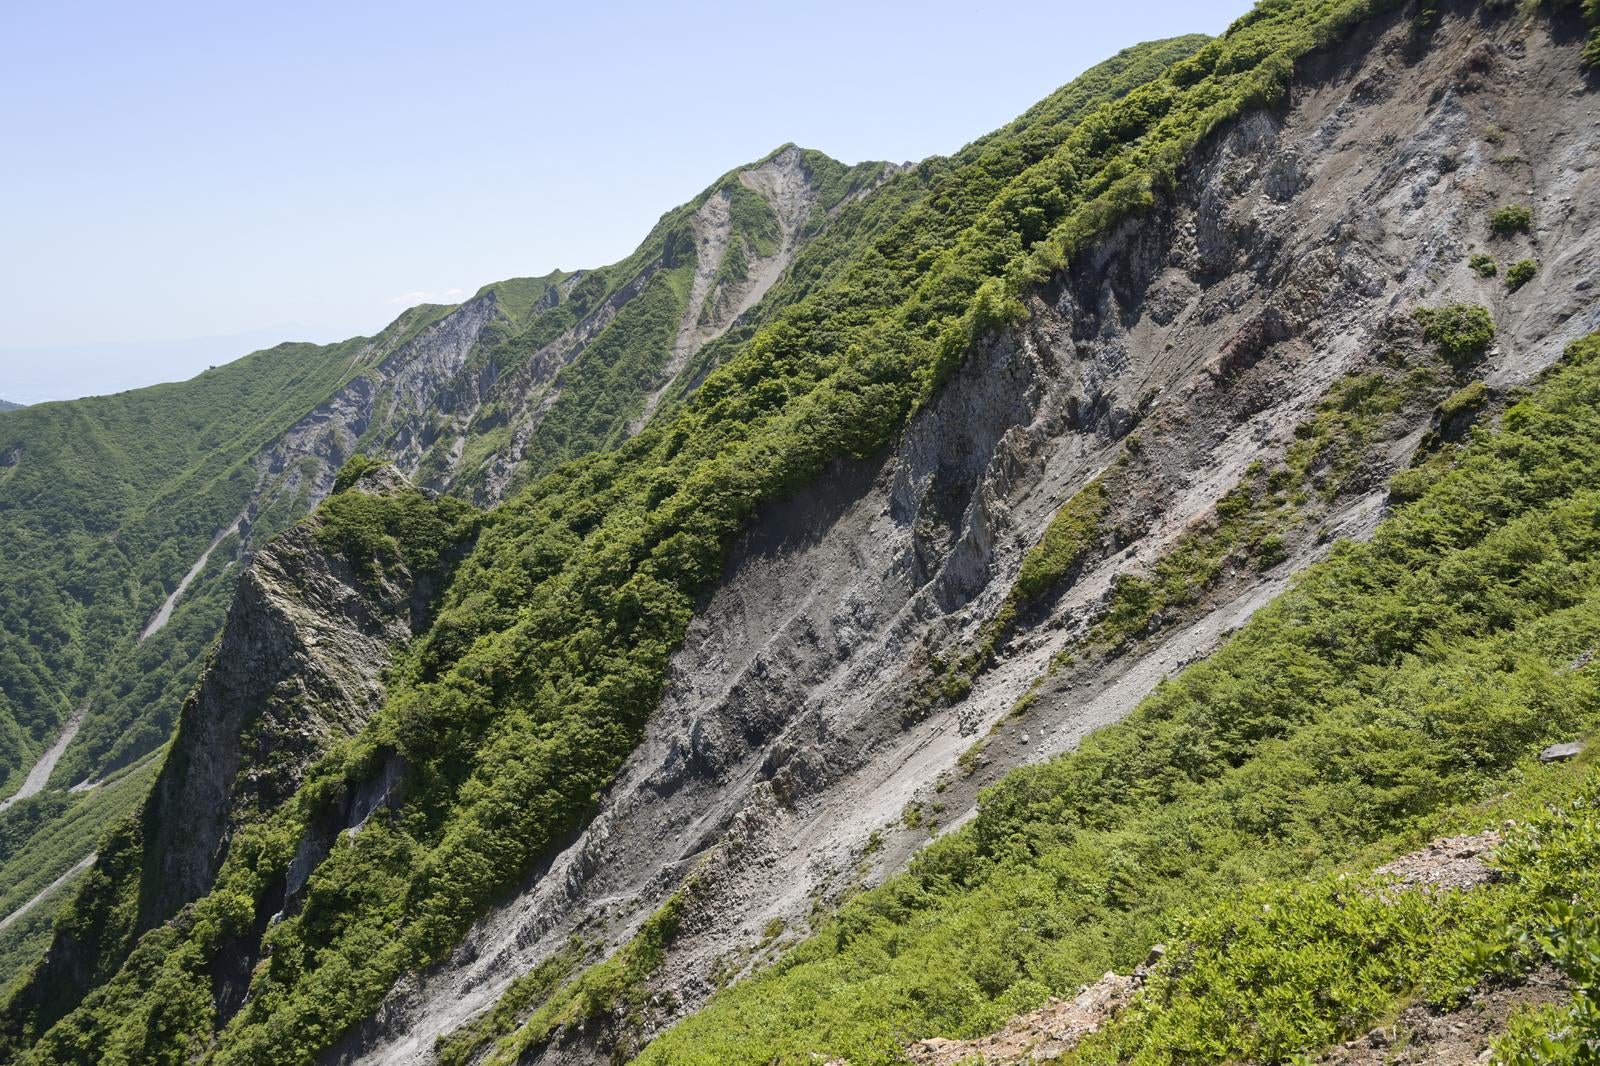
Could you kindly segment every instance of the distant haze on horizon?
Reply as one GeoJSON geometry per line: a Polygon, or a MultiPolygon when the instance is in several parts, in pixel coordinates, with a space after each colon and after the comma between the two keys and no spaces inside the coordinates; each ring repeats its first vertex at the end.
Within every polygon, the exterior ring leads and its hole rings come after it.
{"type": "Polygon", "coordinates": [[[251,8],[190,3],[10,5],[0,14],[0,35],[13,44],[0,80],[9,158],[0,170],[0,399],[31,404],[181,379],[281,340],[327,341],[378,331],[408,305],[457,302],[492,280],[607,264],[628,255],[662,213],[694,196],[721,174],[791,141],[846,160],[915,160],[952,151],[1006,122],[1093,64],[1138,41],[1190,32],[1218,33],[1251,6],[1248,0],[1138,0],[1118,5],[1026,2],[997,18],[954,3],[816,4],[766,11],[729,3],[578,5],[548,8],[508,3],[320,5],[291,0],[251,8]]]}

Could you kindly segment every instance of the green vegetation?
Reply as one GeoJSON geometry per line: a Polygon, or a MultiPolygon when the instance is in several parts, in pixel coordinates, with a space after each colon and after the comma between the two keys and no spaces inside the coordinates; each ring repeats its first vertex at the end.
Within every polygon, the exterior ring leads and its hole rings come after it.
{"type": "Polygon", "coordinates": [[[782,234],[780,222],[774,209],[763,196],[737,179],[726,179],[719,190],[728,198],[732,230],[758,259],[769,257],[778,251],[782,234]]]}
{"type": "Polygon", "coordinates": [[[342,468],[336,480],[335,491],[318,507],[316,534],[324,550],[340,556],[373,581],[399,566],[415,574],[440,570],[448,553],[460,551],[473,537],[481,513],[470,504],[447,496],[434,500],[409,487],[383,495],[348,491],[362,475],[379,464],[360,454],[342,468]]]}
{"type": "Polygon", "coordinates": [[[1524,258],[1508,268],[1506,276],[1506,284],[1508,291],[1515,292],[1532,280],[1538,271],[1538,264],[1536,260],[1524,258]]]}
{"type": "Polygon", "coordinates": [[[491,1009],[437,1041],[436,1052],[440,1066],[468,1066],[487,1048],[518,1030],[536,1010],[543,1006],[578,965],[584,955],[582,943],[574,938],[567,946],[515,980],[491,1009]]]}
{"type": "Polygon", "coordinates": [[[1098,479],[1073,496],[1054,516],[1040,541],[1024,558],[1005,609],[1013,611],[1020,605],[1036,600],[1070,573],[1083,559],[1099,530],[1099,520],[1106,506],[1105,491],[1098,479]]]}
{"type": "Polygon", "coordinates": [[[1075,753],[1012,773],[983,795],[975,822],[929,845],[906,874],[856,898],[773,968],[729,989],[645,1050],[641,1064],[805,1062],[812,1052],[865,1064],[893,1062],[904,1042],[929,1035],[973,1036],[1112,967],[1126,971],[1158,940],[1196,942],[1196,969],[1170,976],[1185,998],[1142,1030],[1120,1028],[1106,1038],[1145,1049],[1151,1061],[1222,1061],[1310,1048],[1361,1030],[1415,989],[1448,1000],[1485,972],[1516,972],[1531,956],[1473,953],[1470,944],[1491,922],[1528,916],[1527,903],[1572,886],[1560,862],[1546,881],[1532,866],[1500,896],[1433,911],[1408,901],[1386,917],[1337,893],[1355,890],[1323,875],[1401,851],[1465,817],[1457,812],[1514,785],[1529,796],[1547,779],[1530,756],[1548,741],[1582,735],[1600,722],[1600,687],[1592,670],[1571,664],[1600,640],[1600,338],[1589,338],[1529,397],[1507,411],[1498,432],[1477,436],[1427,492],[1384,523],[1369,544],[1342,544],[1207,660],[1157,688],[1126,721],[1093,734],[1075,753]],[[1204,951],[1231,930],[1257,944],[1306,941],[1304,952],[1204,951]],[[1240,1002],[1284,1007],[1245,1025],[1228,995],[1243,986],[1240,1002]]]}
{"type": "Polygon", "coordinates": [[[563,391],[534,432],[520,476],[530,479],[578,456],[623,442],[630,421],[642,412],[651,381],[666,364],[680,322],[684,316],[696,262],[692,243],[677,265],[654,274],[639,293],[586,350],[583,358],[569,365],[559,379],[563,391]]]}
{"type": "Polygon", "coordinates": [[[1495,326],[1489,311],[1482,306],[1457,304],[1434,308],[1420,308],[1413,313],[1427,340],[1435,344],[1442,354],[1454,362],[1461,363],[1481,357],[1486,351],[1494,336],[1495,326]]]}
{"type": "Polygon", "coordinates": [[[1441,422],[1449,422],[1481,409],[1488,399],[1488,388],[1482,380],[1474,380],[1450,395],[1438,405],[1441,422]]]}
{"type": "Polygon", "coordinates": [[[1073,1063],[1282,1061],[1352,1036],[1394,1014],[1407,1001],[1457,1008],[1478,985],[1512,983],[1538,963],[1552,958],[1579,982],[1576,1033],[1562,1023],[1561,1008],[1539,1027],[1517,1026],[1512,1041],[1533,1052],[1521,1061],[1583,1061],[1574,1057],[1536,1053],[1542,1040],[1555,1039],[1575,1048],[1583,1036],[1596,1031],[1587,1010],[1593,990],[1593,906],[1600,896],[1600,776],[1591,772],[1568,802],[1515,828],[1497,856],[1505,879],[1467,891],[1397,890],[1382,878],[1329,875],[1310,882],[1264,883],[1204,913],[1195,910],[1172,922],[1180,957],[1158,971],[1150,986],[1113,1024],[1076,1049],[1073,1063]]]}
{"type": "MultiPolygon", "coordinates": [[[[1575,987],[1570,1002],[1513,1016],[1507,1034],[1492,1045],[1497,1062],[1526,1066],[1539,1064],[1587,1062],[1593,1055],[1600,1031],[1600,931],[1593,914],[1594,891],[1573,893],[1569,899],[1554,898],[1545,902],[1543,927],[1524,931],[1523,937],[1533,941],[1575,987]],[[1581,900],[1584,906],[1573,905],[1572,899],[1581,900]]],[[[1580,809],[1557,829],[1561,839],[1587,829],[1588,835],[1577,847],[1567,846],[1565,856],[1575,869],[1594,869],[1600,850],[1594,847],[1592,818],[1583,818],[1587,811],[1580,809]]],[[[1596,797],[1585,797],[1591,810],[1596,797]]]]}
{"type": "Polygon", "coordinates": [[[1498,266],[1496,260],[1490,255],[1483,253],[1475,253],[1469,259],[1469,267],[1482,278],[1492,278],[1498,273],[1498,266]]]}
{"type": "MultiPolygon", "coordinates": [[[[84,999],[7,1012],[3,1033],[26,1062],[121,1063],[201,1058],[221,1064],[307,1063],[375,1008],[401,975],[445,957],[471,923],[587,819],[659,700],[670,654],[749,517],[846,458],[879,455],[981,340],[1025,315],[1023,299],[1112,227],[1143,214],[1172,186],[1190,152],[1239,113],[1282,101],[1299,56],[1337,41],[1390,0],[1265,2],[1221,38],[1132,49],[1000,132],[844,211],[756,323],[701,353],[692,381],[640,435],[620,441],[617,421],[637,413],[668,326],[683,315],[693,254],[681,212],[668,215],[629,265],[585,277],[504,347],[524,367],[550,338],[637,278],[645,289],[570,368],[539,432],[564,462],[480,521],[464,512],[418,522],[406,510],[333,502],[322,516],[328,540],[377,568],[474,524],[478,540],[448,586],[432,626],[391,673],[388,702],[364,733],[323,757],[291,804],[236,834],[212,892],[142,940],[84,999]],[[302,836],[397,758],[408,769],[395,803],[337,842],[311,877],[299,906],[269,925],[302,836]],[[258,961],[238,1013],[219,1017],[213,993],[217,962],[243,954],[258,961]]],[[[649,1061],[768,1061],[826,1046],[862,1062],[886,1061],[907,1032],[972,1032],[1145,947],[1174,904],[1259,877],[1317,870],[1508,778],[1531,743],[1590,724],[1591,678],[1552,665],[1600,633],[1590,596],[1596,442],[1594,368],[1580,351],[1570,368],[1368,546],[1343,550],[1207,665],[1160,689],[1136,716],[1067,759],[1014,776],[988,794],[977,822],[930,847],[909,875],[862,897],[770,974],[737,987],[646,1054],[649,1061]]],[[[678,927],[679,896],[624,951],[553,992],[533,981],[497,1023],[492,1061],[509,1061],[559,1028],[633,1005],[678,927]]],[[[1332,427],[1397,402],[1386,379],[1352,381],[1305,440],[1306,469],[1337,487],[1342,451],[1332,427]]],[[[1432,341],[1461,363],[1481,354],[1494,330],[1483,309],[1442,309],[1421,316],[1432,341]]],[[[1070,573],[1092,510],[1086,503],[1029,571],[1041,593],[1070,573]]],[[[1209,543],[1117,619],[1130,625],[1158,598],[1177,603],[1217,546],[1209,543]]],[[[737,186],[727,191],[742,241],[757,255],[772,236],[737,186]]],[[[1256,543],[1252,497],[1226,503],[1222,535],[1256,543]]],[[[480,443],[506,431],[507,410],[491,408],[472,430],[480,443]]],[[[79,899],[115,912],[128,899],[86,891],[79,899]]],[[[854,179],[838,172],[827,183],[843,197],[854,179]]]]}
{"type": "Polygon", "coordinates": [[[1493,236],[1504,238],[1530,231],[1532,217],[1529,209],[1522,205],[1512,205],[1496,210],[1490,217],[1490,231],[1493,236]]]}

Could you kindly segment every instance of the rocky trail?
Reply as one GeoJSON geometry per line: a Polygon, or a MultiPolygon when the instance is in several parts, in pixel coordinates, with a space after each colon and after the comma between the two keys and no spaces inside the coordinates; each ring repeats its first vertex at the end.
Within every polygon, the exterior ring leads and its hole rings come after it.
{"type": "Polygon", "coordinates": [[[0,920],[0,933],[4,930],[92,865],[97,859],[97,853],[91,852],[26,902],[0,920]]]}
{"type": "Polygon", "coordinates": [[[41,755],[27,775],[21,787],[12,796],[0,801],[0,812],[16,803],[39,793],[44,789],[62,756],[77,734],[88,711],[86,704],[73,713],[49,748],[41,755]]]}
{"type": "Polygon", "coordinates": [[[1515,987],[1482,989],[1458,1009],[1438,1012],[1420,1004],[1406,1008],[1393,1023],[1375,1029],[1322,1054],[1312,1061],[1333,1066],[1400,1066],[1404,1064],[1428,1064],[1432,1066],[1469,1066],[1490,1062],[1490,1042],[1505,1033],[1510,1019],[1516,1012],[1562,1002],[1571,994],[1571,983],[1554,969],[1543,968],[1515,987]]]}
{"type": "Polygon", "coordinates": [[[248,506],[226,527],[215,535],[208,546],[182,578],[141,631],[138,638],[141,642],[160,630],[167,624],[180,598],[205,567],[213,551],[229,536],[240,531],[249,514],[248,506]]]}

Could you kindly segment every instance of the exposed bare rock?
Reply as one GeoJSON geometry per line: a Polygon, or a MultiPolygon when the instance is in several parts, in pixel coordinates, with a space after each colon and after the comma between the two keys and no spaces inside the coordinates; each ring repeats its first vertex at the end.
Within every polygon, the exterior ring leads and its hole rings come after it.
{"type": "Polygon", "coordinates": [[[1546,763],[1568,760],[1574,758],[1583,752],[1584,748],[1583,743],[1574,741],[1550,745],[1539,753],[1540,761],[1546,763]]]}
{"type": "Polygon", "coordinates": [[[1396,879],[1400,887],[1422,887],[1441,891],[1473,888],[1498,880],[1499,872],[1487,862],[1503,838],[1499,831],[1488,830],[1478,834],[1436,839],[1422,849],[1380,867],[1376,873],[1396,879]]]}
{"type": "Polygon", "coordinates": [[[977,1061],[989,1066],[1004,1066],[1053,1060],[1075,1048],[1083,1038],[1097,1031],[1128,1003],[1141,984],[1138,978],[1109,972],[1093,984],[1085,986],[1073,1000],[1052,999],[1039,1009],[1015,1018],[996,1034],[970,1040],[926,1039],[909,1046],[906,1056],[918,1066],[962,1066],[977,1061]]]}
{"type": "MultiPolygon", "coordinates": [[[[817,901],[894,872],[930,833],[901,820],[908,804],[941,805],[943,828],[970,817],[978,790],[1008,769],[1071,749],[1090,730],[1123,717],[1158,680],[1208,651],[1341,536],[1365,536],[1383,513],[1387,475],[1409,459],[1441,394],[1373,448],[1347,489],[1286,543],[1285,562],[1267,570],[1229,559],[1206,599],[1185,616],[1154,620],[1149,634],[1116,656],[1052,672],[1049,664],[1099,616],[1116,575],[1143,572],[1209,515],[1252,463],[1280,458],[1329,385],[1392,351],[1419,352],[1411,308],[1459,300],[1491,304],[1500,341],[1479,373],[1497,390],[1517,385],[1554,360],[1568,340],[1600,326],[1600,304],[1578,282],[1600,273],[1600,155],[1593,98],[1581,89],[1576,42],[1554,39],[1538,21],[1445,13],[1424,56],[1409,47],[1406,19],[1379,20],[1342,47],[1304,62],[1287,106],[1247,116],[1207,142],[1167,201],[1102,241],[1029,299],[1029,322],[983,342],[884,458],[840,463],[815,486],[766,508],[732,554],[722,584],[692,621],[661,707],[588,828],[515,896],[482,918],[447,962],[398,986],[375,1017],[326,1058],[337,1062],[428,1063],[435,1039],[491,1005],[510,981],[553,953],[575,929],[604,929],[610,947],[623,944],[704,851],[744,818],[753,828],[741,861],[718,878],[704,906],[720,919],[673,944],[655,990],[667,1018],[698,1008],[733,961],[741,974],[767,956],[758,948],[772,922],[802,930],[817,901]],[[965,698],[917,719],[903,716],[934,655],[959,658],[1002,604],[1026,551],[1064,501],[1108,467],[1138,427],[1141,490],[1114,502],[1113,529],[1129,531],[1084,565],[1068,588],[1004,648],[965,698]],[[1562,260],[1514,297],[1481,282],[1465,263],[1497,200],[1530,200],[1546,260],[1562,260]],[[988,745],[969,773],[957,760],[985,732],[988,745]],[[1498,150],[1477,137],[1491,122],[1512,133],[1498,150]],[[1464,95],[1454,83],[1469,59],[1481,87],[1464,95]],[[1035,696],[1025,717],[1010,714],[1030,689],[1035,696]],[[1524,145],[1515,169],[1495,159],[1524,145]]],[[[529,1057],[537,1063],[605,1062],[609,1048],[569,1043],[529,1057]]]]}

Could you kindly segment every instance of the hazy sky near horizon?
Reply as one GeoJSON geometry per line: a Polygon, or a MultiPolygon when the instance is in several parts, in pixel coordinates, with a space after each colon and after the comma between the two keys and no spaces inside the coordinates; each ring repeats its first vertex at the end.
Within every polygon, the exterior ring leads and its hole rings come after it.
{"type": "Polygon", "coordinates": [[[690,198],[727,170],[790,140],[851,162],[945,154],[1007,121],[1090,65],[1137,41],[1189,32],[1217,33],[1250,6],[1248,0],[1127,0],[1116,4],[1019,0],[1000,9],[946,2],[634,3],[542,4],[476,0],[455,3],[59,3],[0,3],[0,37],[9,43],[0,81],[0,398],[32,403],[179,379],[277,339],[327,340],[373,331],[416,302],[453,302],[500,278],[604,264],[626,256],[664,211],[690,198]]]}

